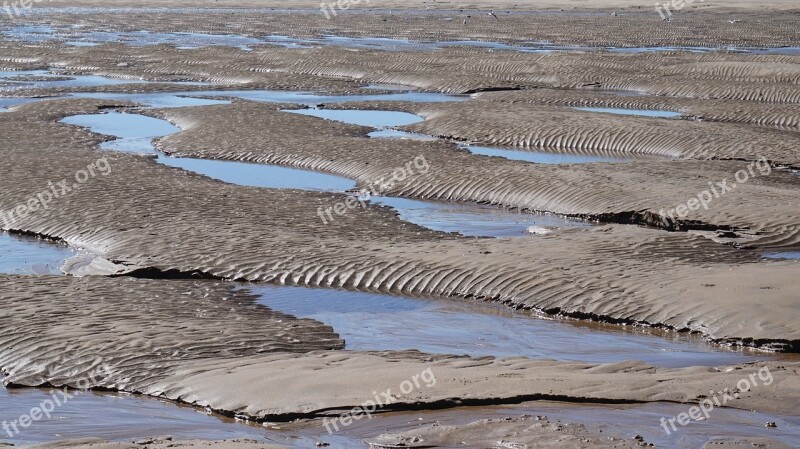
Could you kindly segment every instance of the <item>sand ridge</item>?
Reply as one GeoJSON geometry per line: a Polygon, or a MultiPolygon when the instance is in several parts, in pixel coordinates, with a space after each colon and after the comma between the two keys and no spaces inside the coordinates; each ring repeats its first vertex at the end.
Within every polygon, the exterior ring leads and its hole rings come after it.
{"type": "MultiPolygon", "coordinates": [[[[709,188],[709,181],[734,180],[737,171],[748,168],[747,162],[719,162],[642,160],[625,164],[625,171],[614,164],[545,165],[472,155],[450,143],[365,138],[368,129],[278,111],[275,106],[241,102],[229,105],[145,112],[167,119],[181,127],[183,131],[157,140],[156,146],[166,153],[180,156],[285,165],[322,171],[358,180],[362,186],[368,186],[421,154],[432,168],[423,176],[414,176],[395,184],[385,193],[416,198],[487,203],[527,210],[543,211],[611,222],[643,224],[665,228],[700,229],[737,229],[736,243],[753,246],[795,245],[800,237],[800,217],[795,217],[797,177],[765,166],[763,172],[737,187],[735,191],[715,199],[711,207],[692,212],[678,225],[665,219],[671,209],[709,188]],[[256,125],[248,137],[236,139],[237,126],[246,116],[256,125]]],[[[468,103],[445,107],[463,123],[487,112],[468,103]]],[[[407,128],[435,135],[448,135],[436,126],[442,119],[429,117],[426,121],[407,128]]],[[[520,112],[501,104],[509,112],[504,114],[506,122],[487,119],[478,123],[491,123],[493,128],[513,121],[518,130],[520,112]]],[[[610,120],[609,130],[617,121],[586,112],[575,118],[576,123],[587,117],[597,121],[610,120]]],[[[653,131],[662,141],[673,136],[682,122],[675,121],[673,133],[664,134],[653,131]]],[[[545,129],[551,129],[534,118],[530,121],[545,129]]],[[[566,111],[559,111],[560,120],[570,116],[566,111]]],[[[643,125],[643,129],[649,129],[658,123],[643,125]]],[[[748,155],[745,160],[756,160],[756,155],[748,155]]],[[[609,140],[608,133],[602,133],[604,139],[609,140]]],[[[619,135],[631,135],[622,130],[619,135]]]]}
{"type": "Polygon", "coordinates": [[[9,374],[5,383],[16,386],[89,387],[140,393],[196,405],[231,416],[238,415],[260,421],[335,416],[373,398],[379,392],[390,391],[380,411],[509,403],[540,399],[619,403],[656,401],[695,402],[711,389],[734,388],[739,379],[768,368],[773,380],[742,394],[728,406],[757,409],[766,412],[796,414],[798,401],[776,399],[800,396],[798,362],[758,362],[727,368],[696,367],[677,369],[654,368],[635,361],[598,365],[517,358],[500,359],[426,354],[413,351],[342,351],[341,342],[328,326],[308,319],[297,319],[253,303],[253,297],[245,292],[232,292],[229,285],[195,281],[144,280],[97,277],[86,278],[5,276],[0,279],[4,314],[0,319],[0,333],[6,337],[0,355],[0,369],[9,374]],[[88,375],[100,365],[107,367],[102,375],[88,375]],[[414,387],[401,386],[407,380],[413,383],[417,374],[414,387]]]}
{"type": "MultiPolygon", "coordinates": [[[[360,289],[426,296],[475,297],[572,316],[624,323],[646,323],[699,332],[719,341],[793,351],[800,334],[792,311],[795,297],[792,280],[797,268],[791,261],[760,261],[757,253],[724,246],[694,234],[672,233],[627,225],[613,225],[587,230],[565,230],[540,238],[510,239],[474,239],[439,233],[399,220],[389,208],[356,209],[323,227],[317,210],[345,199],[342,194],[239,187],[157,164],[151,159],[134,155],[105,153],[114,175],[94,178],[85,188],[59,199],[50,210],[34,214],[14,224],[11,229],[59,238],[85,248],[140,275],[201,276],[296,285],[360,289]],[[766,298],[755,318],[751,312],[754,298],[766,298]]],[[[1,204],[18,204],[50,181],[68,177],[102,155],[94,147],[102,137],[54,121],[67,113],[90,112],[115,104],[92,100],[55,100],[26,105],[0,115],[4,128],[4,150],[15,166],[2,173],[1,204]],[[40,155],[44,152],[57,164],[41,166],[40,155]]],[[[775,235],[775,242],[790,242],[795,234],[775,235]]],[[[431,160],[431,172],[436,173],[436,160],[431,160]]]]}

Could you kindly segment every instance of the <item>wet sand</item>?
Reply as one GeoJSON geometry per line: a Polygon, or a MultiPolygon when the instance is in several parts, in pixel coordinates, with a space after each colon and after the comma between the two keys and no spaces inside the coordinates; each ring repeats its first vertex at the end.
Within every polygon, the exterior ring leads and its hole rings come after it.
{"type": "MultiPolygon", "coordinates": [[[[5,212],[64,178],[68,187],[48,208],[0,224],[5,230],[60,240],[81,252],[63,266],[71,277],[0,275],[0,366],[10,387],[80,386],[79,381],[102,363],[112,367],[110,374],[93,378],[90,387],[174,401],[223,416],[286,427],[308,426],[290,447],[316,446],[317,439],[350,448],[363,439],[377,447],[530,446],[633,447],[651,443],[668,447],[737,447],[743,444],[790,448],[797,441],[798,365],[796,354],[722,366],[654,367],[636,360],[607,363],[560,360],[503,352],[498,357],[424,353],[405,348],[349,349],[334,326],[259,306],[256,296],[234,287],[233,280],[409,295],[421,301],[486,301],[554,316],[697,333],[711,343],[793,353],[800,347],[795,260],[763,259],[764,251],[792,252],[800,245],[799,178],[786,168],[798,168],[799,57],[791,54],[798,28],[790,2],[762,4],[705,2],[676,13],[673,22],[663,22],[651,6],[604,1],[536,3],[537,13],[527,3],[383,4],[381,8],[433,8],[419,11],[355,10],[328,20],[309,2],[307,10],[41,10],[23,17],[34,29],[3,28],[2,70],[31,71],[24,77],[3,76],[4,112],[0,113],[0,204],[5,212]],[[357,207],[322,221],[319,212],[347,200],[352,193],[266,187],[234,178],[221,181],[158,163],[151,155],[103,151],[110,139],[60,120],[111,111],[136,112],[172,122],[181,131],[155,140],[154,147],[172,156],[278,165],[353,179],[360,189],[416,160],[425,160],[424,173],[399,180],[382,193],[403,198],[501,206],[589,220],[597,224],[514,238],[479,238],[437,231],[406,221],[389,207],[357,207]],[[409,89],[475,95],[459,103],[397,101],[387,98],[338,103],[333,100],[267,102],[224,97],[223,91],[281,90],[333,95],[381,94],[380,85],[406,85],[409,89]],[[751,374],[768,368],[775,381],[743,392],[720,412],[720,424],[693,422],[692,431],[665,438],[656,416],[674,416],[751,374]],[[402,128],[438,138],[434,140],[370,139],[371,128],[287,112],[317,105],[316,115],[339,116],[333,109],[403,111],[425,119],[402,128]],[[437,380],[402,393],[361,431],[350,429],[326,439],[323,423],[428,370],[437,380]],[[542,164],[473,154],[458,143],[561,154],[624,158],[630,161],[542,164]],[[57,97],[100,92],[113,94],[196,93],[226,102],[192,107],[139,108],[135,97],[93,98],[57,97]],[[716,181],[731,180],[761,158],[763,165],[733,189],[677,221],[664,221],[664,211],[686,203],[716,181]],[[519,411],[545,400],[564,400],[593,411],[572,410],[542,419],[515,412],[508,420],[485,408],[508,405],[519,411]],[[92,31],[133,33],[148,30],[147,42],[91,42],[92,31]],[[581,109],[586,107],[676,112],[675,117],[648,117],[581,109]],[[102,158],[112,171],[74,184],[75,174],[102,158]],[[431,413],[414,427],[402,422],[414,413],[431,413]],[[613,413],[629,414],[613,427],[613,413]]],[[[190,429],[174,441],[114,442],[59,442],[52,447],[257,447],[286,440],[220,441],[229,435],[191,435],[190,429]]],[[[225,1],[218,7],[273,7],[225,1]]]]}

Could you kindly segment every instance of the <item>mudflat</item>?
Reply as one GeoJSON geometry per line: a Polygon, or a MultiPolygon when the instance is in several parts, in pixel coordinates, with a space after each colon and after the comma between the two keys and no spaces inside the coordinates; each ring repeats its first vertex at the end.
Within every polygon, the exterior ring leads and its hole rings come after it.
{"type": "MultiPolygon", "coordinates": [[[[54,0],[17,14],[0,35],[0,228],[70,246],[78,252],[61,266],[67,276],[0,274],[0,369],[9,388],[45,387],[120,392],[178,403],[268,430],[265,439],[174,439],[142,431],[127,437],[58,441],[31,447],[116,448],[207,447],[242,449],[269,447],[639,447],[650,444],[669,447],[798,447],[800,428],[798,253],[800,246],[800,61],[796,5],[789,2],[688,2],[665,17],[651,5],[617,1],[486,2],[365,2],[321,11],[319,2],[220,2],[54,0]],[[378,293],[434,301],[493,301],[524,313],[592,321],[663,335],[699,334],[713,347],[784,353],[779,358],[719,367],[659,368],[636,360],[605,364],[527,358],[430,354],[403,346],[379,352],[350,349],[335,328],[317,318],[269,309],[247,286],[264,283],[378,293]],[[364,197],[397,197],[423,205],[454,204],[470,212],[489,207],[535,217],[559,216],[585,226],[533,226],[512,238],[472,237],[433,229],[447,215],[412,221],[401,208],[382,207],[364,197]],[[255,184],[245,181],[241,165],[286,169],[290,180],[306,173],[332,175],[353,188],[284,188],[265,175],[255,184]],[[554,417],[525,413],[486,417],[489,407],[535,408],[549,400],[596,408],[592,416],[576,411],[554,417]],[[665,418],[619,423],[601,412],[615,406],[652,407],[665,418]],[[103,131],[67,122],[112,113],[118,121],[103,131]],[[214,171],[179,167],[182,161],[226,167],[214,171]],[[412,426],[402,413],[429,413],[412,426]],[[572,163],[530,162],[567,155],[572,163]],[[116,137],[144,150],[126,153],[116,137]],[[394,132],[398,138],[372,138],[375,130],[394,132]],[[175,126],[174,131],[156,132],[156,123],[175,126]]],[[[0,437],[16,444],[30,444],[35,426],[0,437]]],[[[19,429],[25,417],[9,419],[19,429]]]]}

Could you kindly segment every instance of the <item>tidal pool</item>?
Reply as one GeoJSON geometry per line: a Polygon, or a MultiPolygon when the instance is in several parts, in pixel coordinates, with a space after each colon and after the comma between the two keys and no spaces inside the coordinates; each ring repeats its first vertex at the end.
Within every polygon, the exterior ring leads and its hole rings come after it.
{"type": "Polygon", "coordinates": [[[796,260],[800,260],[800,250],[795,250],[793,251],[771,251],[763,253],[763,257],[770,259],[777,259],[796,260]]]}
{"type": "Polygon", "coordinates": [[[470,97],[461,95],[453,95],[440,93],[418,92],[407,92],[380,94],[334,95],[326,95],[309,92],[266,90],[241,90],[237,91],[197,91],[180,93],[185,95],[198,96],[229,97],[234,97],[249,100],[276,103],[291,103],[311,106],[320,104],[371,101],[396,101],[419,102],[455,102],[466,101],[470,97]]]}
{"type": "Polygon", "coordinates": [[[346,342],[346,350],[392,350],[415,349],[431,353],[508,357],[519,356],[600,363],[636,360],[663,367],[714,366],[772,359],[771,355],[735,351],[709,345],[699,338],[673,333],[652,334],[640,328],[625,328],[567,320],[544,319],[527,312],[515,312],[504,306],[476,301],[418,299],[409,297],[339,290],[243,284],[245,288],[261,296],[259,303],[275,310],[301,317],[313,318],[331,325],[346,342]]]}
{"type": "Polygon", "coordinates": [[[11,107],[23,104],[30,102],[35,101],[34,99],[22,98],[0,98],[0,112],[5,112],[11,107]]]}
{"type": "Polygon", "coordinates": [[[101,149],[124,151],[139,153],[156,153],[151,142],[154,138],[179,132],[180,128],[175,127],[166,121],[137,114],[131,114],[116,112],[111,112],[104,114],[91,114],[71,116],[62,120],[63,123],[84,127],[96,133],[118,137],[115,141],[105,142],[100,145],[101,149]]]}
{"type": "Polygon", "coordinates": [[[680,112],[661,110],[646,110],[634,109],[612,108],[590,107],[576,107],[575,109],[583,111],[614,114],[621,115],[629,115],[664,118],[671,118],[678,117],[682,115],[680,112]]]}
{"type": "Polygon", "coordinates": [[[380,139],[400,139],[424,141],[435,141],[440,140],[436,137],[423,134],[414,133],[393,129],[382,129],[368,133],[368,137],[380,139]]]}
{"type": "MultiPolygon", "coordinates": [[[[199,438],[214,439],[251,438],[262,440],[264,432],[257,427],[234,422],[230,420],[208,415],[200,410],[166,401],[123,393],[78,392],[72,389],[69,394],[75,396],[53,411],[50,419],[42,419],[31,424],[27,429],[15,434],[11,428],[12,437],[4,430],[0,431],[0,443],[6,441],[19,445],[35,444],[58,440],[94,437],[118,441],[168,435],[183,439],[194,439],[199,438]]],[[[21,388],[8,389],[0,386],[0,422],[10,423],[29,413],[32,408],[53,397],[64,398],[55,389],[21,388]]]]}
{"type": "MultiPolygon", "coordinates": [[[[0,230],[0,273],[5,274],[30,275],[58,275],[62,274],[60,268],[64,261],[77,254],[65,244],[35,237],[13,234],[0,230]]],[[[3,222],[0,218],[0,226],[3,222]]]]}
{"type": "Polygon", "coordinates": [[[186,94],[162,93],[129,94],[107,93],[72,93],[70,97],[125,101],[129,101],[141,104],[150,108],[173,108],[202,106],[222,104],[230,104],[230,101],[191,97],[186,94]]]}
{"type": "Polygon", "coordinates": [[[404,126],[420,122],[424,119],[416,115],[408,113],[395,111],[355,110],[308,109],[300,110],[283,110],[285,112],[316,117],[361,126],[373,127],[378,129],[382,128],[404,126]]]}
{"type": "Polygon", "coordinates": [[[152,145],[152,139],[179,132],[180,128],[175,127],[166,121],[137,114],[112,112],[105,114],[78,115],[65,118],[61,122],[87,128],[96,133],[118,137],[117,140],[101,143],[100,148],[108,150],[158,155],[156,162],[164,165],[198,173],[221,181],[245,186],[258,187],[285,188],[342,192],[354,188],[357,183],[346,178],[312,171],[269,165],[218,160],[170,157],[159,154],[152,145]]]}
{"type": "Polygon", "coordinates": [[[342,192],[355,188],[355,181],[342,177],[306,170],[263,164],[203,159],[167,157],[159,156],[157,160],[161,164],[194,172],[225,182],[242,186],[275,188],[282,189],[297,189],[317,191],[331,191],[342,192]]]}
{"type": "Polygon", "coordinates": [[[537,233],[548,233],[555,229],[592,226],[588,222],[570,219],[550,214],[537,214],[521,212],[488,205],[417,200],[413,199],[390,197],[377,197],[370,200],[370,203],[391,207],[395,209],[401,219],[431,229],[444,232],[457,232],[464,236],[481,237],[532,237],[528,229],[532,228],[537,233]]]}

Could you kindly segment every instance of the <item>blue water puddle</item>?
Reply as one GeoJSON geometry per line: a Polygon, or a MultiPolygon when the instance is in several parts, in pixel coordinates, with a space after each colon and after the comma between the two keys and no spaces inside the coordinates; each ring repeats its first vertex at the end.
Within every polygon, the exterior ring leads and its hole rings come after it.
{"type": "Polygon", "coordinates": [[[160,156],[156,162],[172,167],[179,168],[208,176],[221,181],[242,186],[287,189],[297,189],[319,191],[334,191],[343,192],[355,188],[355,181],[342,177],[305,170],[270,165],[202,159],[164,157],[160,156]]]}
{"type": "Polygon", "coordinates": [[[78,47],[91,47],[99,45],[98,43],[89,42],[69,41],[65,43],[65,44],[69,46],[78,47]]]}
{"type": "Polygon", "coordinates": [[[18,26],[4,30],[3,35],[8,38],[16,40],[37,42],[56,41],[64,41],[67,45],[76,46],[90,46],[107,43],[121,43],[127,45],[139,47],[163,44],[172,45],[181,48],[198,48],[208,46],[228,46],[249,50],[251,45],[265,44],[264,40],[240,35],[219,35],[183,32],[163,33],[144,31],[123,32],[97,31],[84,32],[77,28],[61,28],[18,26]]]}
{"type": "Polygon", "coordinates": [[[285,112],[316,117],[361,126],[365,126],[375,128],[381,128],[403,126],[420,122],[424,119],[416,115],[403,112],[393,111],[357,110],[341,110],[319,109],[304,109],[302,110],[283,110],[285,112]]]}
{"type": "MultiPolygon", "coordinates": [[[[15,235],[0,231],[0,270],[1,274],[61,274],[60,268],[65,260],[75,255],[75,251],[63,244],[34,237],[15,235]]],[[[0,226],[4,222],[0,218],[0,226]]]]}
{"type": "Polygon", "coordinates": [[[431,229],[444,232],[457,232],[465,236],[480,237],[519,237],[528,236],[532,233],[546,234],[555,229],[592,226],[588,222],[563,218],[556,215],[527,213],[486,205],[427,201],[390,197],[379,197],[370,199],[370,203],[393,207],[401,219],[431,229]]]}
{"type": "Polygon", "coordinates": [[[62,119],[63,123],[84,127],[96,133],[117,137],[117,140],[101,144],[102,149],[109,150],[158,155],[156,162],[170,167],[179,168],[210,177],[217,180],[242,186],[313,190],[320,191],[346,191],[356,187],[355,181],[332,175],[305,170],[260,164],[216,160],[168,157],[158,154],[152,144],[152,139],[180,132],[180,129],[163,120],[140,115],[112,112],[105,114],[77,115],[62,119]]]}
{"type": "Polygon", "coordinates": [[[501,306],[479,302],[417,299],[408,297],[338,290],[296,287],[260,286],[248,285],[244,287],[259,295],[261,304],[278,311],[302,317],[313,318],[331,325],[346,342],[346,350],[391,350],[414,349],[430,353],[459,354],[506,357],[519,356],[600,363],[639,360],[658,366],[671,367],[703,365],[709,366],[739,363],[755,360],[756,356],[712,347],[701,340],[683,335],[672,339],[647,334],[640,330],[625,331],[607,326],[581,324],[573,321],[541,319],[524,312],[515,312],[501,306]]]}
{"type": "Polygon", "coordinates": [[[678,117],[682,115],[680,112],[676,112],[663,110],[644,110],[632,109],[612,108],[590,107],[575,107],[574,109],[591,112],[606,113],[622,115],[630,115],[651,117],[670,118],[678,117]]]}
{"type": "Polygon", "coordinates": [[[764,258],[772,259],[793,260],[800,260],[800,249],[795,251],[777,251],[765,252],[763,255],[764,258]]]}
{"type": "Polygon", "coordinates": [[[362,101],[396,101],[419,102],[454,102],[465,101],[470,98],[467,96],[451,95],[439,93],[411,92],[388,94],[342,95],[323,95],[306,92],[301,92],[266,90],[242,90],[238,91],[202,91],[181,93],[194,96],[233,97],[247,100],[276,103],[289,103],[307,105],[315,105],[329,103],[338,103],[362,101]]]}
{"type": "MultiPolygon", "coordinates": [[[[140,83],[145,83],[146,81],[135,79],[123,79],[92,75],[63,75],[57,72],[40,71],[29,75],[51,78],[53,80],[40,81],[24,81],[26,80],[17,81],[11,80],[13,85],[0,87],[0,91],[16,90],[21,89],[49,88],[103,86],[140,83]]],[[[6,80],[14,76],[5,76],[6,80]]]]}
{"type": "MultiPolygon", "coordinates": [[[[0,79],[7,84],[4,86],[0,86],[0,91],[8,91],[25,89],[46,88],[60,88],[83,87],[108,86],[128,84],[143,84],[152,82],[139,79],[126,79],[95,75],[77,75],[65,74],[58,70],[37,70],[35,71],[4,71],[0,72],[0,79]],[[24,79],[25,76],[34,76],[44,78],[33,81],[24,79]]],[[[171,84],[201,85],[205,85],[208,83],[180,82],[167,82],[171,84]]]]}
{"type": "Polygon", "coordinates": [[[613,157],[588,155],[570,154],[550,153],[538,151],[532,151],[512,150],[492,147],[472,146],[464,146],[463,148],[469,151],[473,154],[500,157],[511,160],[515,160],[543,164],[566,164],[597,163],[601,162],[614,163],[631,162],[632,158],[613,157]]]}
{"type": "Polygon", "coordinates": [[[223,104],[230,104],[230,101],[212,99],[208,98],[198,98],[187,96],[188,93],[157,93],[135,94],[95,93],[76,93],[70,94],[71,97],[134,102],[152,108],[173,108],[203,106],[223,104]]]}
{"type": "MultiPolygon", "coordinates": [[[[74,396],[53,410],[51,417],[36,421],[28,428],[8,439],[4,430],[2,439],[21,446],[68,439],[101,438],[112,441],[133,440],[162,435],[170,435],[177,439],[191,439],[196,438],[214,440],[242,438],[263,439],[265,431],[263,427],[250,426],[198,412],[196,408],[180,405],[167,401],[123,393],[81,392],[73,391],[69,394],[74,396]]],[[[62,395],[57,390],[46,388],[20,388],[8,389],[0,387],[0,422],[10,423],[31,412],[30,408],[62,395]]]]}
{"type": "Polygon", "coordinates": [[[117,137],[118,140],[101,144],[102,149],[134,152],[139,153],[155,153],[151,143],[153,138],[169,135],[180,131],[180,129],[163,120],[136,114],[128,114],[116,112],[111,112],[106,114],[92,114],[71,116],[61,120],[64,123],[83,127],[97,133],[117,137]]]}
{"type": "Polygon", "coordinates": [[[413,133],[392,129],[382,129],[368,133],[368,137],[379,139],[399,139],[423,141],[435,141],[440,140],[436,137],[423,134],[413,133]]]}
{"type": "Polygon", "coordinates": [[[17,71],[13,70],[5,70],[0,72],[0,79],[7,80],[11,78],[22,76],[38,76],[45,75],[49,73],[47,70],[21,70],[17,71]]]}
{"type": "Polygon", "coordinates": [[[11,107],[35,101],[34,99],[26,98],[0,98],[0,112],[5,112],[11,107]]]}
{"type": "MultiPolygon", "coordinates": [[[[344,95],[324,95],[307,92],[302,92],[267,90],[255,90],[245,91],[192,91],[161,93],[137,94],[95,93],[75,93],[70,95],[79,98],[88,98],[112,100],[127,100],[143,104],[149,107],[180,107],[225,104],[230,102],[219,98],[237,98],[253,101],[276,103],[289,103],[307,106],[360,101],[397,101],[420,102],[455,102],[468,100],[468,96],[460,96],[437,93],[411,92],[388,94],[344,95]]],[[[375,111],[379,116],[381,111],[375,111]]]]}

